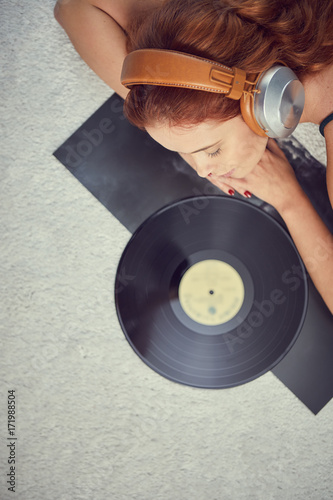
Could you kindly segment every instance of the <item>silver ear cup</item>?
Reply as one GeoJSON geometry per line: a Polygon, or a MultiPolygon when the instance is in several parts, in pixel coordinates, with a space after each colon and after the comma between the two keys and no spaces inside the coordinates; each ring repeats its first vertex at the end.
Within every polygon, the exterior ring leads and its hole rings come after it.
{"type": "Polygon", "coordinates": [[[298,124],[303,111],[305,99],[304,88],[293,71],[287,67],[281,65],[277,65],[264,72],[258,82],[256,87],[261,93],[254,93],[254,111],[256,119],[261,127],[267,130],[266,135],[272,138],[284,138],[290,135],[294,131],[298,124]]]}

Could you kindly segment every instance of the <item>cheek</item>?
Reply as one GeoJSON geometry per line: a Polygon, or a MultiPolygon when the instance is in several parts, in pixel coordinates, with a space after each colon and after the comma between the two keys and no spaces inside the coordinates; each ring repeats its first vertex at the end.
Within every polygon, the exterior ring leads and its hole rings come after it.
{"type": "Polygon", "coordinates": [[[245,123],[242,118],[236,130],[234,130],[234,134],[232,138],[232,149],[235,156],[237,158],[243,163],[250,164],[254,162],[258,163],[264,153],[268,141],[268,137],[260,137],[251,130],[245,123]]]}
{"type": "Polygon", "coordinates": [[[255,137],[254,140],[249,140],[240,148],[241,154],[246,162],[247,163],[253,163],[257,164],[262,157],[265,151],[268,139],[264,138],[259,138],[255,137]]]}

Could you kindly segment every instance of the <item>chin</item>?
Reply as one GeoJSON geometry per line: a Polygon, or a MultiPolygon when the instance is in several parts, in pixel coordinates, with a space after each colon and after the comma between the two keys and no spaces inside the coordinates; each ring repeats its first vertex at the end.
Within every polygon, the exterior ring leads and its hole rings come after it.
{"type": "Polygon", "coordinates": [[[253,171],[255,167],[255,165],[251,167],[241,167],[235,171],[232,177],[236,179],[243,179],[253,171]]]}

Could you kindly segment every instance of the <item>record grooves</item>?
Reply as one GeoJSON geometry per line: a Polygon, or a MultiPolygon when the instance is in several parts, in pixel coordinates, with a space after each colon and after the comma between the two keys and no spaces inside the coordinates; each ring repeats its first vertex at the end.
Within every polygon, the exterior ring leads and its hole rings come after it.
{"type": "Polygon", "coordinates": [[[126,338],[139,357],[160,375],[179,383],[202,388],[223,388],[239,385],[254,379],[271,369],[286,355],[298,337],[305,317],[308,297],[306,273],[302,262],[289,235],[276,220],[247,201],[221,196],[204,196],[184,199],[162,209],[150,217],[138,228],[125,248],[118,267],[115,285],[115,298],[118,317],[126,338]]]}

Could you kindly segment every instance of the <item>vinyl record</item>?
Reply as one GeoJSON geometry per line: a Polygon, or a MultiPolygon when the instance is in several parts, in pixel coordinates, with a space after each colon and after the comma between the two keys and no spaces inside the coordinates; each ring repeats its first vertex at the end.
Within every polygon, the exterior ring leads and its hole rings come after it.
{"type": "Polygon", "coordinates": [[[307,304],[307,279],[303,264],[288,233],[275,219],[247,201],[221,196],[203,196],[182,200],[160,210],[144,222],[135,232],[124,251],[118,267],[115,285],[115,299],[118,318],[127,340],[140,358],[160,375],[179,383],[202,388],[224,388],[242,384],[254,379],[271,369],[286,355],[299,334],[305,317],[307,304]]]}

